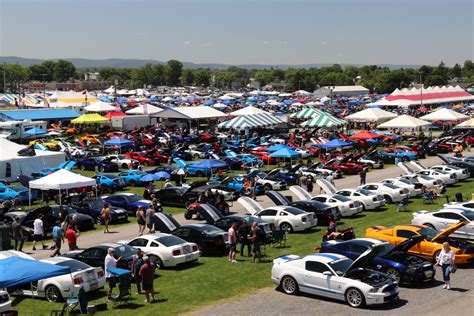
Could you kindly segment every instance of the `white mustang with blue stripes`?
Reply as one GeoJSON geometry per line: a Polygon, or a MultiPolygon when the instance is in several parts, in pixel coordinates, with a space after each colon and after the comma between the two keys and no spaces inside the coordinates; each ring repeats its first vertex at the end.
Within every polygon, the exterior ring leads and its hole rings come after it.
{"type": "Polygon", "coordinates": [[[384,273],[364,268],[382,249],[376,246],[364,253],[355,261],[341,255],[328,253],[316,254],[301,257],[294,255],[283,256],[274,260],[272,271],[272,281],[279,286],[287,294],[295,294],[299,291],[320,296],[346,301],[351,307],[361,307],[365,305],[377,305],[387,303],[398,299],[399,289],[394,279],[384,273]]]}

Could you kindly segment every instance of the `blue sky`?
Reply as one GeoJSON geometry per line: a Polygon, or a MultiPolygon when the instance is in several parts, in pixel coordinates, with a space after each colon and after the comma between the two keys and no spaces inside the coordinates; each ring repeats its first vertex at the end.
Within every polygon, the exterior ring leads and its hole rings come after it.
{"type": "Polygon", "coordinates": [[[196,63],[263,64],[345,63],[370,64],[437,64],[442,60],[449,65],[474,57],[474,0],[253,0],[75,0],[0,0],[0,53],[4,56],[17,56],[35,58],[133,58],[167,60],[172,58],[196,63]]]}

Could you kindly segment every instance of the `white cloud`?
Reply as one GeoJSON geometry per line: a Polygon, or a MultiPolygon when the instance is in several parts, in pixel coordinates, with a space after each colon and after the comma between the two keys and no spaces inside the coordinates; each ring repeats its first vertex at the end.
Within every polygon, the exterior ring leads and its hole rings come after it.
{"type": "Polygon", "coordinates": [[[271,43],[267,40],[265,40],[264,39],[263,44],[267,45],[271,43]]]}
{"type": "Polygon", "coordinates": [[[191,41],[186,41],[182,44],[185,45],[190,45],[191,43],[191,41]]]}
{"type": "Polygon", "coordinates": [[[326,46],[328,44],[327,41],[323,40],[321,42],[320,40],[320,44],[323,46],[326,46]]]}

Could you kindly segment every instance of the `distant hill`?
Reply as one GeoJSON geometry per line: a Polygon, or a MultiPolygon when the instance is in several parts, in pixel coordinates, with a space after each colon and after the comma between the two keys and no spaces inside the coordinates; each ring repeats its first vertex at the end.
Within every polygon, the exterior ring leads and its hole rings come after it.
{"type": "MultiPolygon", "coordinates": [[[[122,59],[118,58],[102,59],[65,58],[61,58],[71,62],[78,68],[101,68],[105,67],[128,68],[137,68],[149,63],[156,64],[162,64],[165,62],[156,60],[144,59],[122,59]]],[[[209,64],[199,64],[188,62],[183,62],[184,68],[194,69],[199,68],[208,68],[224,70],[231,66],[235,66],[247,69],[268,69],[272,67],[282,69],[293,68],[316,68],[334,65],[330,63],[298,64],[280,64],[276,65],[266,64],[246,64],[234,65],[213,63],[209,64]]],[[[25,58],[14,56],[0,56],[0,63],[17,63],[26,66],[43,63],[44,59],[39,59],[25,58]]],[[[388,67],[391,69],[410,68],[418,68],[422,65],[406,65],[384,64],[380,64],[377,66],[388,67]]],[[[355,66],[360,67],[365,65],[362,64],[341,64],[342,67],[351,66],[355,66]]],[[[52,59],[53,61],[57,61],[59,59],[52,59]]]]}

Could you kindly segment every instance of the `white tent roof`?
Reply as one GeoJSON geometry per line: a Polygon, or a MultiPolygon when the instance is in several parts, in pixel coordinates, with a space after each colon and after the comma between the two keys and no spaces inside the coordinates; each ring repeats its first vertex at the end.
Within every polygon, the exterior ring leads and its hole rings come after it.
{"type": "Polygon", "coordinates": [[[455,126],[458,128],[472,128],[470,129],[474,128],[474,118],[472,118],[468,120],[463,122],[464,123],[461,123],[455,126]]]}
{"type": "Polygon", "coordinates": [[[23,149],[27,147],[10,141],[4,138],[0,138],[0,149],[1,147],[0,154],[0,160],[5,160],[12,159],[16,156],[18,151],[23,149]]]}
{"type": "Polygon", "coordinates": [[[116,107],[108,103],[100,101],[98,101],[93,103],[92,103],[84,108],[86,111],[91,112],[106,112],[115,111],[116,107]]]}
{"type": "Polygon", "coordinates": [[[368,108],[363,110],[347,116],[343,119],[350,121],[357,121],[361,122],[372,121],[379,121],[388,120],[397,117],[398,115],[394,113],[380,109],[376,108],[368,108]]]}
{"type": "Polygon", "coordinates": [[[436,120],[445,121],[465,120],[469,119],[469,116],[462,114],[450,109],[445,108],[440,110],[439,110],[429,114],[422,116],[421,119],[431,121],[438,121],[436,120]]]}
{"type": "Polygon", "coordinates": [[[261,109],[257,108],[253,106],[248,106],[241,109],[234,111],[230,113],[230,116],[242,116],[255,114],[264,113],[269,113],[261,109]]]}
{"type": "Polygon", "coordinates": [[[29,182],[30,188],[34,189],[49,190],[63,190],[96,185],[96,180],[92,178],[86,177],[72,172],[64,169],[59,169],[59,170],[42,178],[35,180],[29,182]]]}
{"type": "Polygon", "coordinates": [[[432,123],[407,115],[401,115],[387,122],[378,125],[378,128],[402,128],[400,129],[409,128],[416,128],[426,126],[430,126],[431,124],[432,123]]]}
{"type": "Polygon", "coordinates": [[[176,118],[192,120],[195,119],[221,118],[227,117],[226,114],[211,107],[207,106],[196,106],[194,107],[183,107],[169,108],[162,111],[153,115],[154,117],[169,118],[176,118]]]}
{"type": "Polygon", "coordinates": [[[140,105],[132,109],[126,111],[127,114],[136,114],[138,115],[155,114],[160,112],[164,110],[160,108],[152,105],[150,104],[140,104],[140,105]]]}
{"type": "Polygon", "coordinates": [[[115,89],[113,85],[108,88],[109,89],[104,90],[105,93],[110,94],[114,93],[115,91],[115,89]]]}

